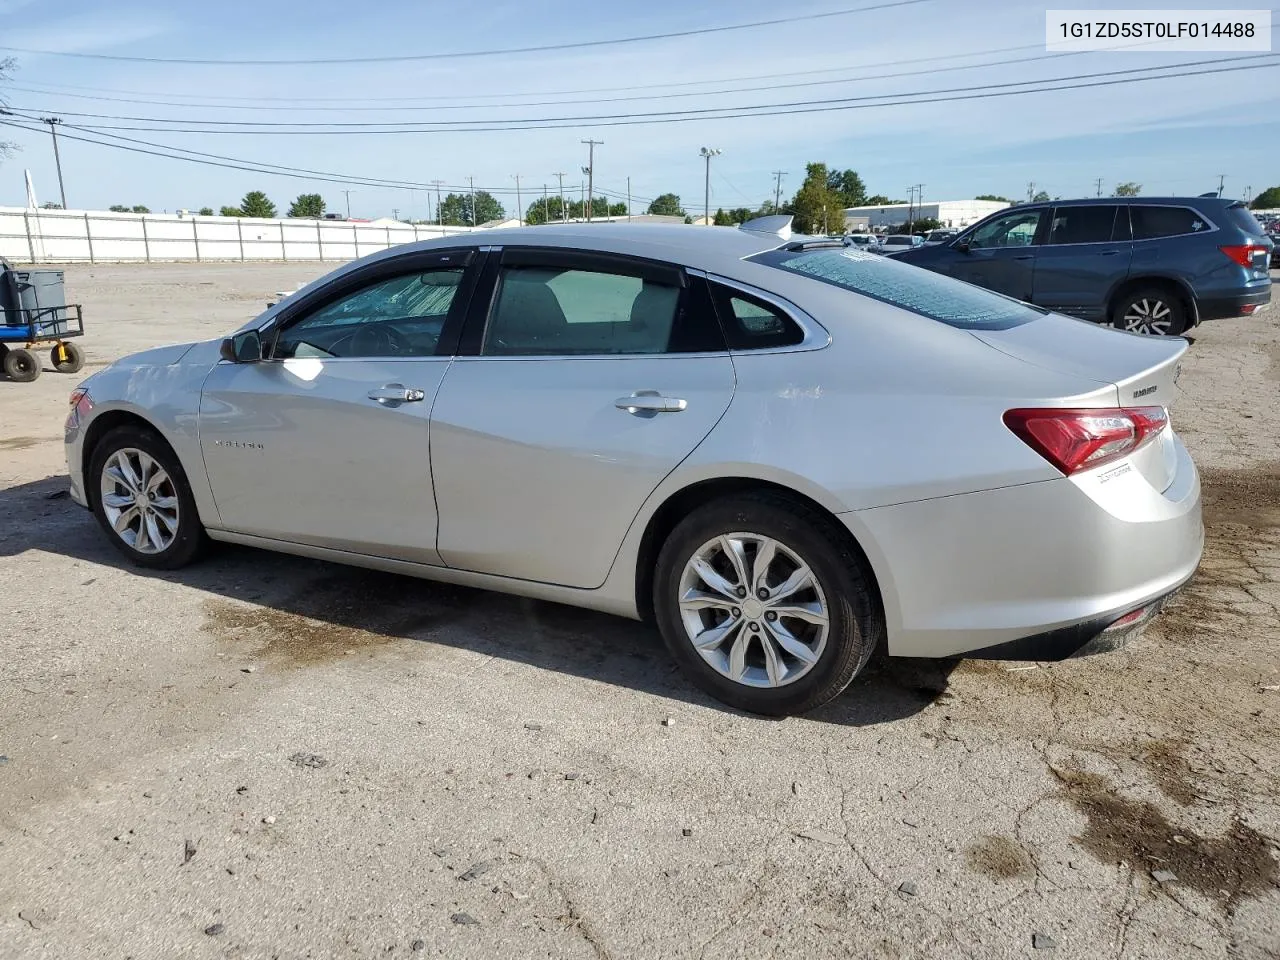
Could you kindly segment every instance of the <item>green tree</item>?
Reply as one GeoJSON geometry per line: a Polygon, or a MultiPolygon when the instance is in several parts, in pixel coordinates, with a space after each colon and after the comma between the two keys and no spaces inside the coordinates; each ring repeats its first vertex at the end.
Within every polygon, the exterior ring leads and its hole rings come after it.
{"type": "Polygon", "coordinates": [[[41,203],[41,209],[56,210],[63,209],[62,204],[57,202],[49,202],[41,203]]]}
{"type": "Polygon", "coordinates": [[[976,196],[974,200],[1010,203],[1011,202],[1008,198],[1001,196],[989,194],[976,196]]]}
{"type": "Polygon", "coordinates": [[[115,204],[108,208],[110,212],[130,212],[130,209],[127,205],[115,204]]]}
{"type": "Polygon", "coordinates": [[[825,163],[808,163],[806,167],[806,178],[792,201],[794,221],[792,225],[795,232],[803,234],[824,234],[830,232],[844,232],[844,208],[840,194],[830,188],[828,168],[825,163]]]}
{"type": "Polygon", "coordinates": [[[1254,209],[1271,209],[1280,207],[1280,186],[1273,186],[1263,191],[1254,198],[1250,205],[1254,209]]]}
{"type": "Polygon", "coordinates": [[[1031,202],[1035,202],[1037,203],[1050,201],[1050,195],[1045,191],[1039,191],[1031,198],[1031,202]]]}
{"type": "Polygon", "coordinates": [[[616,202],[608,206],[608,215],[616,217],[619,216],[626,216],[628,212],[627,204],[624,202],[616,202]]]}
{"type": "Polygon", "coordinates": [[[889,205],[893,202],[887,196],[880,194],[876,194],[865,199],[864,206],[876,206],[889,205]]]}
{"type": "Polygon", "coordinates": [[[199,209],[198,215],[203,216],[213,216],[215,211],[210,207],[206,206],[199,209]]]}
{"type": "Polygon", "coordinates": [[[241,208],[224,205],[220,208],[219,215],[225,217],[240,217],[244,215],[240,209],[241,208]]]}
{"type": "Polygon", "coordinates": [[[472,217],[472,201],[470,193],[450,193],[440,203],[441,214],[445,224],[456,226],[473,226],[493,220],[503,219],[505,215],[504,207],[487,191],[477,191],[475,195],[476,217],[472,217]]]}
{"type": "Polygon", "coordinates": [[[729,214],[722,208],[717,208],[713,218],[713,224],[719,226],[731,226],[734,222],[729,214]]]}
{"type": "Polygon", "coordinates": [[[130,212],[140,214],[147,214],[152,212],[147,206],[138,204],[140,205],[135,205],[130,208],[130,212]]]}
{"type": "Polygon", "coordinates": [[[1132,182],[1124,182],[1117,185],[1112,196],[1119,197],[1134,197],[1139,195],[1143,185],[1132,182]]]}
{"type": "Polygon", "coordinates": [[[651,202],[646,213],[652,215],[675,216],[686,216],[679,196],[673,193],[666,193],[660,195],[651,202]]]}
{"type": "Polygon", "coordinates": [[[291,218],[321,218],[325,211],[325,203],[321,195],[316,193],[300,194],[290,206],[287,216],[291,218]]]}
{"type": "Polygon", "coordinates": [[[866,187],[860,175],[853,169],[833,170],[829,172],[827,182],[829,189],[839,196],[841,204],[845,207],[862,206],[866,200],[866,187]]]}
{"type": "Polygon", "coordinates": [[[244,197],[240,206],[241,215],[246,217],[270,219],[276,217],[277,211],[275,206],[262,191],[250,191],[244,197]]]}

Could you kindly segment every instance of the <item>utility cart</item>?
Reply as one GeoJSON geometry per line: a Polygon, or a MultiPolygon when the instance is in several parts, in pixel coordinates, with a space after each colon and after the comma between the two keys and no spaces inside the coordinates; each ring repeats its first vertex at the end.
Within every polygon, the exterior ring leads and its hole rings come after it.
{"type": "Polygon", "coordinates": [[[38,351],[48,349],[54,369],[64,373],[75,373],[82,369],[84,362],[83,350],[70,340],[83,335],[84,331],[80,304],[66,305],[63,271],[47,269],[18,269],[0,258],[0,369],[12,381],[31,382],[41,374],[43,365],[38,351]]]}

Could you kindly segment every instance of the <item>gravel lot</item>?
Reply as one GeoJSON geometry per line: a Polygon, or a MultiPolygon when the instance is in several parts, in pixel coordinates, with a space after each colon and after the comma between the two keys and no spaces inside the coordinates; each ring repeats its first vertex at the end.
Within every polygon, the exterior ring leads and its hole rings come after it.
{"type": "MultiPolygon", "coordinates": [[[[73,378],[47,372],[36,384],[0,384],[0,957],[280,957],[847,957],[1276,958],[1280,949],[1280,315],[1275,305],[1255,318],[1211,323],[1196,332],[1172,416],[1204,473],[1208,538],[1201,575],[1145,636],[1125,652],[1055,665],[878,661],[844,696],[814,716],[777,722],[742,716],[706,700],[675,673],[651,628],[567,608],[231,547],[179,574],[153,575],[124,566],[87,514],[65,498],[61,426],[73,378]]],[[[272,297],[332,265],[159,265],[68,267],[69,295],[85,305],[90,367],[139,348],[231,330],[272,297]]]]}

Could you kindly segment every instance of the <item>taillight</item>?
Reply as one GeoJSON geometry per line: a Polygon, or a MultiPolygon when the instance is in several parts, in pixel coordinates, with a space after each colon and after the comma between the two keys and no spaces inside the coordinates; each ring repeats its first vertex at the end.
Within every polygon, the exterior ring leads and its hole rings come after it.
{"type": "Polygon", "coordinates": [[[1267,248],[1262,245],[1236,245],[1232,246],[1220,246],[1220,250],[1228,257],[1239,265],[1248,268],[1254,268],[1253,257],[1255,253],[1267,254],[1267,248]]]}
{"type": "Polygon", "coordinates": [[[1011,431],[1066,475],[1093,468],[1129,455],[1159,434],[1168,422],[1168,414],[1163,406],[1131,408],[1093,409],[1027,408],[1010,410],[1004,414],[1003,421],[1011,431]]]}

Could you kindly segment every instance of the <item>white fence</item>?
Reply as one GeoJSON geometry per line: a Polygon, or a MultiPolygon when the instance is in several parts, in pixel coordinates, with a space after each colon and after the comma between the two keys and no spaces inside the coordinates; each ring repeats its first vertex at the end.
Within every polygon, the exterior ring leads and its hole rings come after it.
{"type": "Polygon", "coordinates": [[[0,257],[23,263],[283,260],[290,261],[350,260],[400,244],[468,232],[468,228],[456,228],[388,222],[374,223],[301,219],[270,219],[185,215],[113,213],[109,212],[0,207],[0,257]]]}

